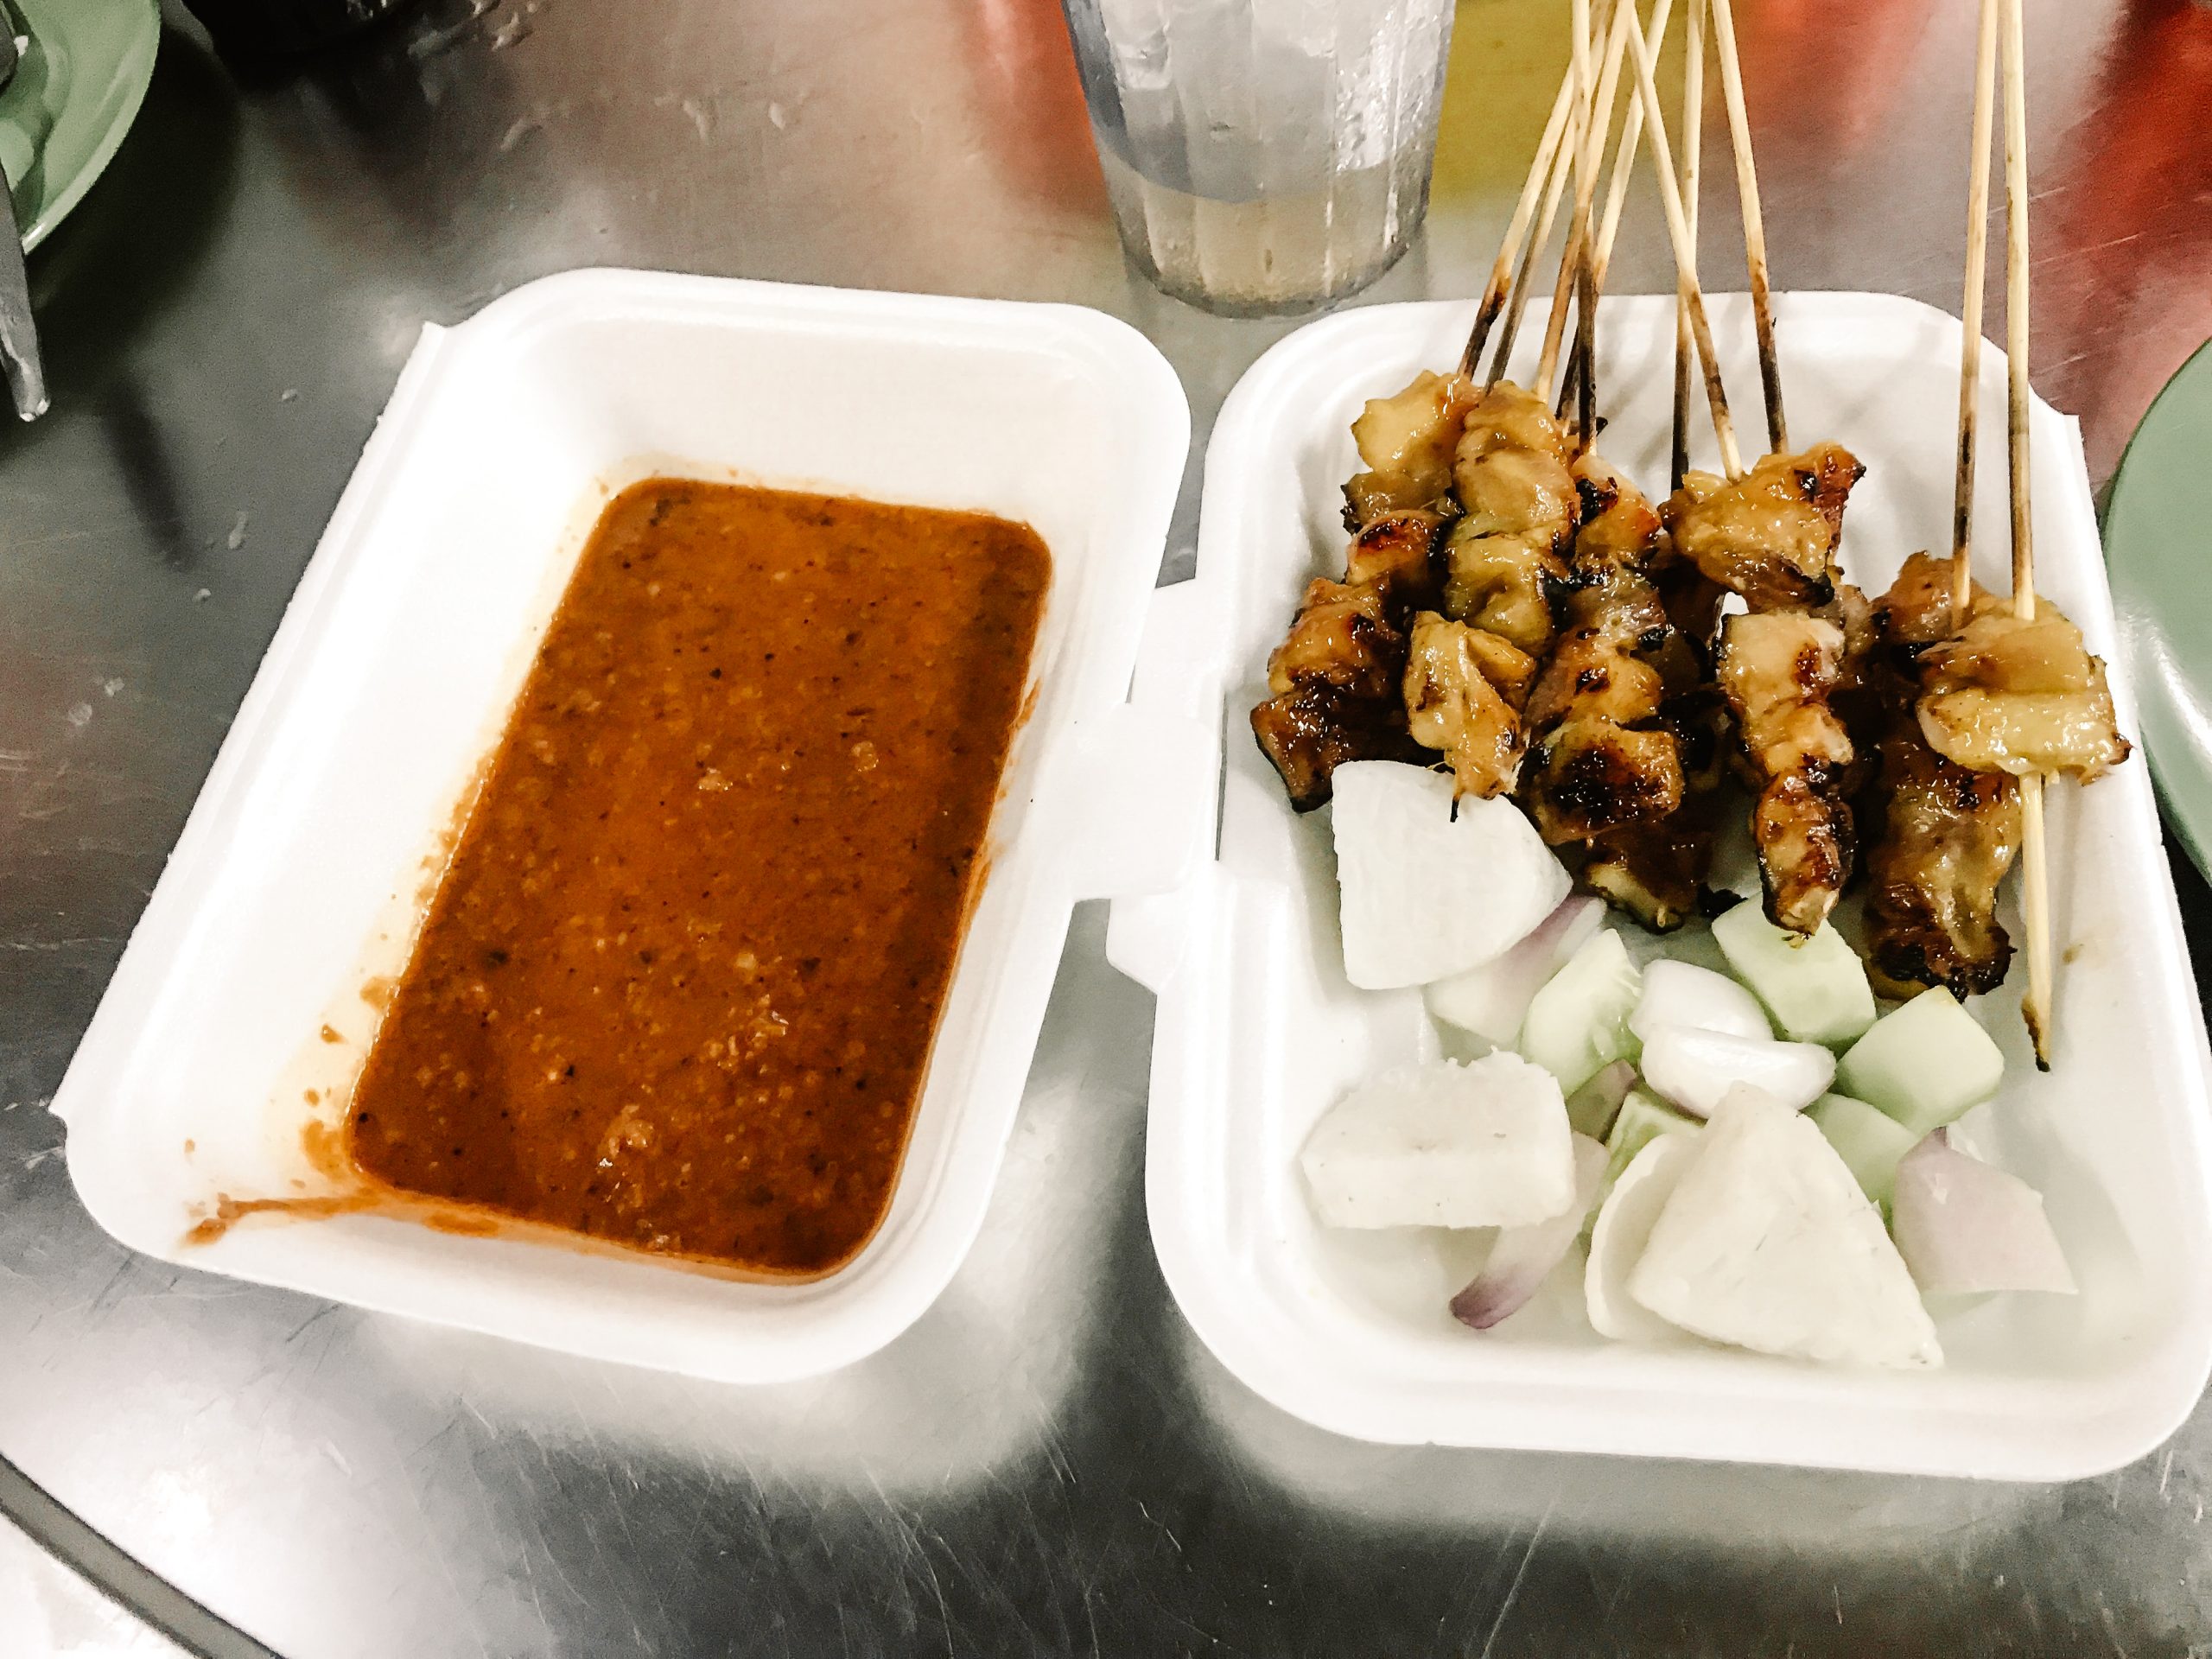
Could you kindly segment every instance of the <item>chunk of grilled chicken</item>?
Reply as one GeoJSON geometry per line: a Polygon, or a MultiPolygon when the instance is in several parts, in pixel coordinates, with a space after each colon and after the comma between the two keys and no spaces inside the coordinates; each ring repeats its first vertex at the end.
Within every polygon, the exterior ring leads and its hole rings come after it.
{"type": "Polygon", "coordinates": [[[1554,631],[1549,595],[1568,575],[1565,555],[1577,520],[1578,495],[1568,464],[1566,435],[1539,398],[1509,382],[1487,389],[1466,416],[1453,467],[1453,487],[1463,514],[1446,538],[1444,605],[1446,615],[1498,634],[1531,655],[1541,655],[1554,631]]]}
{"type": "Polygon", "coordinates": [[[1387,590],[1379,584],[1342,583],[1319,577],[1310,583],[1289,632],[1268,658],[1268,678],[1270,692],[1280,696],[1303,683],[1323,683],[1357,696],[1381,696],[1395,683],[1402,672],[1407,642],[1402,630],[1392,621],[1387,590]]]}
{"type": "Polygon", "coordinates": [[[1432,510],[1408,509],[1386,512],[1357,531],[1347,551],[1347,582],[1379,587],[1386,594],[1395,617],[1401,620],[1415,609],[1433,607],[1440,600],[1442,575],[1437,543],[1445,517],[1432,510]]]}
{"type": "Polygon", "coordinates": [[[1478,534],[1471,531],[1465,519],[1459,520],[1444,537],[1443,552],[1446,568],[1443,594],[1446,614],[1502,637],[1532,656],[1546,650],[1557,628],[1550,598],[1568,579],[1570,574],[1550,535],[1478,534]]]}
{"type": "Polygon", "coordinates": [[[1345,485],[1347,528],[1355,530],[1385,513],[1404,508],[1427,507],[1446,495],[1452,487],[1454,455],[1469,412],[1483,394],[1479,385],[1466,376],[1423,371],[1398,395],[1368,401],[1351,429],[1364,468],[1345,485]]]}
{"type": "Polygon", "coordinates": [[[1530,695],[1525,714],[1532,753],[1528,793],[1533,820],[1548,843],[1584,842],[1626,825],[1664,817],[1681,804],[1682,774],[1675,733],[1658,719],[1666,689],[1664,675],[1655,661],[1669,636],[1662,607],[1649,582],[1630,567],[1615,566],[1589,575],[1566,600],[1566,623],[1530,695]]]}
{"type": "Polygon", "coordinates": [[[1573,545],[1573,566],[1578,575],[1587,575],[1618,569],[1643,571],[1651,565],[1661,539],[1662,521],[1649,501],[1637,486],[1592,448],[1575,457],[1570,467],[1580,507],[1573,545]]]}
{"type": "Polygon", "coordinates": [[[1455,449],[1451,480],[1461,508],[1481,534],[1550,533],[1561,546],[1574,528],[1577,493],[1570,467],[1567,435],[1552,416],[1541,397],[1508,381],[1487,389],[1467,412],[1455,449]]]}
{"type": "MultiPolygon", "coordinates": [[[[1866,912],[1869,975],[1883,995],[1904,997],[1939,984],[1960,997],[1989,991],[2003,982],[2012,946],[1994,912],[1999,887],[2014,856],[2020,831],[2017,787],[2003,772],[1975,772],[1931,751],[1920,733],[1914,709],[1920,692],[1920,657],[1953,632],[1952,570],[1948,561],[1922,552],[1909,557],[1894,584],[1871,606],[1863,677],[1866,699],[1873,705],[1876,734],[1861,744],[1878,757],[1874,781],[1861,798],[1861,817],[1874,835],[1863,861],[1869,878],[1866,912]]],[[[2002,603],[1977,585],[1971,590],[1970,616],[2002,609],[2002,603]]]]}
{"type": "Polygon", "coordinates": [[[2004,980],[2011,958],[2011,942],[1995,914],[1998,889],[2014,860],[2021,834],[2018,784],[2004,772],[1970,771],[1927,747],[1908,703],[1900,703],[1879,744],[1879,774],[1874,794],[1876,838],[1866,856],[1868,967],[1876,988],[1883,995],[1903,998],[1938,984],[1961,998],[1993,990],[2004,980]]]}
{"type": "MultiPolygon", "coordinates": [[[[1922,651],[1948,638],[1954,631],[1952,601],[1952,569],[1949,561],[1923,550],[1910,555],[1890,588],[1872,604],[1870,619],[1877,652],[1900,669],[1910,669],[1922,651]]],[[[1969,617],[1979,616],[2006,608],[2005,603],[1977,582],[1971,585],[1969,617]]]]}
{"type": "Polygon", "coordinates": [[[1414,618],[1402,696],[1412,737],[1425,748],[1442,752],[1452,768],[1457,794],[1490,798],[1512,790],[1521,767],[1523,747],[1521,715],[1536,669],[1535,660],[1499,635],[1425,611],[1414,618]]]}
{"type": "Polygon", "coordinates": [[[1292,804],[1298,811],[1311,811],[1330,800],[1333,769],[1347,761],[1376,760],[1425,763],[1430,757],[1408,734],[1404,702],[1401,696],[1368,697],[1315,680],[1262,701],[1252,710],[1251,721],[1258,744],[1281,776],[1292,804]]]}
{"type": "Polygon", "coordinates": [[[1692,473],[1662,511],[1675,551],[1712,582],[1743,596],[1753,610],[1827,604],[1832,596],[1830,575],[1845,503],[1864,469],[1847,449],[1824,442],[1796,454],[1767,454],[1740,479],[1729,482],[1709,474],[1692,473]]]}
{"type": "Polygon", "coordinates": [[[1690,791],[1681,807],[1662,820],[1630,825],[1596,840],[1580,876],[1581,885],[1654,932],[1671,932],[1695,915],[1710,869],[1719,824],[1719,797],[1711,791],[1690,791]]]}
{"type": "Polygon", "coordinates": [[[1814,613],[1836,626],[1842,637],[1835,685],[1829,696],[1829,705],[1852,742],[1853,753],[1839,781],[1840,793],[1847,799],[1857,796],[1872,777],[1877,766],[1875,748],[1885,724],[1885,705],[1878,688],[1882,675],[1878,662],[1878,641],[1872,605],[1857,586],[1838,581],[1831,601],[1814,613]]]}
{"type": "Polygon", "coordinates": [[[2132,747],[2120,733],[2102,661],[2088,651],[2078,629],[2056,608],[2039,601],[2037,614],[2027,620],[1994,608],[1972,619],[1958,635],[1929,647],[1922,656],[1923,689],[1917,711],[1923,734],[1935,751],[1973,770],[2069,774],[2089,783],[2126,759],[2132,747]]]}
{"type": "Polygon", "coordinates": [[[1854,755],[1850,738],[1830,702],[1841,678],[1845,633],[1835,623],[1802,613],[1753,613],[1728,617],[1723,626],[1716,677],[1738,723],[1742,752],[1758,791],[1751,823],[1765,888],[1767,913],[1777,925],[1803,935],[1812,934],[1833,908],[1853,866],[1854,830],[1842,783],[1854,755]]]}
{"type": "Polygon", "coordinates": [[[1580,875],[1580,884],[1654,931],[1670,931],[1696,914],[1708,878],[1722,822],[1732,734],[1726,704],[1713,685],[1702,683],[1668,697],[1662,717],[1675,738],[1683,780],[1681,804],[1671,814],[1656,821],[1630,824],[1595,839],[1580,875]]]}
{"type": "Polygon", "coordinates": [[[1347,582],[1317,579],[1310,583],[1289,632],[1268,659],[1268,697],[1253,710],[1255,736],[1281,776],[1294,806],[1306,811],[1327,801],[1334,766],[1351,760],[1421,758],[1408,732],[1402,690],[1408,644],[1406,624],[1413,607],[1433,601],[1440,585],[1434,563],[1434,541],[1441,519],[1435,512],[1409,510],[1386,513],[1355,535],[1347,555],[1347,582]]]}

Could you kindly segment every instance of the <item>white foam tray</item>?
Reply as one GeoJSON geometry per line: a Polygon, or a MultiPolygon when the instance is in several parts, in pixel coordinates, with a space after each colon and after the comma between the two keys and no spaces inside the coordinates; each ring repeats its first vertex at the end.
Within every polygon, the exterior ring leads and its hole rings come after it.
{"type": "MultiPolygon", "coordinates": [[[[1416,992],[1363,993],[1343,978],[1327,812],[1295,816],[1245,723],[1266,662],[1310,576],[1341,570],[1340,484],[1356,465],[1347,426],[1363,402],[1455,355],[1470,316],[1460,304],[1361,308],[1306,326],[1265,354],[1224,404],[1207,459],[1198,591],[1190,601],[1217,619],[1186,667],[1185,697],[1219,709],[1227,746],[1218,855],[1177,893],[1116,905],[1109,942],[1113,959],[1160,993],[1147,1168],[1151,1229],[1167,1281],[1197,1332],[1237,1377],[1278,1406],[1324,1427],[1368,1440],[1645,1454],[2035,1479],[2079,1477],[2123,1465],[2167,1437],[2198,1399],[2212,1362],[2207,1044],[2145,768],[2139,758],[2089,790],[2054,789],[2049,817],[2060,971],[2056,1070],[2033,1071],[2011,988],[1977,1006],[2011,1062],[2005,1091],[1976,1124],[1986,1150],[2041,1189],[2082,1283],[2079,1298],[2004,1297],[1939,1315],[1948,1368],[1915,1376],[1826,1370],[1710,1347],[1609,1344],[1589,1330],[1570,1282],[1487,1336],[1458,1327],[1445,1304],[1469,1272],[1468,1240],[1441,1232],[1331,1233],[1313,1223],[1293,1160],[1311,1124],[1351,1084],[1434,1047],[1416,992]]],[[[1869,464],[1847,514],[1843,563],[1854,581],[1878,590],[1912,550],[1948,542],[1959,327],[1952,318],[1894,296],[1794,294],[1780,302],[1780,334],[1793,438],[1836,437],[1869,464]]],[[[2033,413],[2037,575],[2110,664],[2123,724],[2133,729],[2077,428],[2040,402],[2033,413]]],[[[1664,487],[1674,328],[1670,298],[1606,299],[1599,383],[1611,416],[1603,448],[1650,491],[1664,487]]],[[[2008,583],[2002,445],[1984,448],[1977,574],[2001,592],[2008,583]]],[[[1760,427],[1747,315],[1732,297],[1714,317],[1750,442],[1760,427]]],[[[2004,432],[2002,354],[1985,354],[1983,430],[2004,432]]]]}
{"type": "Polygon", "coordinates": [[[1084,309],[601,270],[534,282],[452,329],[426,328],[305,575],[56,1099],[77,1192],[100,1224],[134,1249],[188,1265],[551,1347],[714,1378],[759,1382],[823,1372],[889,1341],[942,1291],[976,1236],[1014,1116],[1073,902],[1177,882],[1201,855],[1211,826],[1218,747],[1214,728],[1125,702],[1187,446],[1188,411],[1173,370],[1135,330],[1084,309]],[[746,1283],[641,1256],[505,1237],[468,1237],[372,1216],[251,1220],[204,1246],[183,1239],[214,1195],[287,1196],[314,1175],[300,1153],[302,1126],[333,1112],[374,1027],[363,978],[398,966],[436,836],[499,732],[582,542],[612,490],[664,470],[995,512],[1035,526],[1054,562],[1024,725],[990,830],[987,875],[959,959],[887,1220],[853,1264],[813,1285],[746,1283]],[[326,1018],[352,1040],[317,1044],[326,1018]]]}

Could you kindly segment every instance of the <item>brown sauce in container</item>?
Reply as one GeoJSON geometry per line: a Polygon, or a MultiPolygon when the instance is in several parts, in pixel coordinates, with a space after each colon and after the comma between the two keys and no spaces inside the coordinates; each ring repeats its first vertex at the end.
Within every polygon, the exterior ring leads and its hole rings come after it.
{"type": "Polygon", "coordinates": [[[1033,531],[990,517],[664,478],[633,486],[609,505],[577,564],[386,1011],[350,1104],[346,1148],[364,1175],[403,1192],[642,1249],[784,1276],[819,1275],[850,1260],[879,1224],[889,1204],[976,881],[1049,582],[1049,555],[1033,531]]]}

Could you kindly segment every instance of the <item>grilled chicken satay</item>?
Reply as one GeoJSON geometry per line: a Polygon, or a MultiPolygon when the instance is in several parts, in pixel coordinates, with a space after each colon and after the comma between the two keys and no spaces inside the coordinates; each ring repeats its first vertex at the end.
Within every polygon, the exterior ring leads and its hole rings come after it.
{"type": "Polygon", "coordinates": [[[1459,793],[1489,797],[1511,791],[1518,780],[1526,744],[1522,713],[1541,661],[1556,631],[1553,599],[1569,573],[1561,552],[1575,531],[1578,501],[1564,434],[1540,398],[1503,381],[1480,393],[1466,411],[1453,454],[1452,488],[1461,513],[1444,538],[1441,610],[1419,614],[1403,692],[1414,736],[1447,758],[1459,793]]]}
{"type": "Polygon", "coordinates": [[[1770,917],[1777,925],[1807,936],[1816,931],[1833,907],[1852,867],[1854,847],[1853,817],[1842,791],[1854,747],[1830,700],[1843,682],[1846,640],[1842,627],[1807,612],[1770,611],[1731,615],[1723,625],[1717,677],[1738,726],[1742,750],[1758,790],[1752,820],[1770,917]]]}
{"type": "Polygon", "coordinates": [[[1972,618],[1959,635],[1932,646],[1923,654],[1919,725],[1929,745],[1948,759],[1977,771],[2000,771],[2018,777],[2034,772],[2067,774],[2089,783],[2126,759],[2132,747],[2120,733],[2102,661],[2087,650],[2079,629],[2057,608],[2039,599],[2035,617],[2024,620],[1996,607],[1972,618]]]}
{"type": "Polygon", "coordinates": [[[1526,791],[1534,822],[1550,844],[1588,843],[1608,832],[1668,817],[1682,802],[1683,776],[1675,734],[1661,717],[1667,689],[1666,653],[1675,642],[1657,591],[1643,572],[1659,534],[1659,518],[1640,491],[1592,452],[1573,463],[1582,512],[1574,543],[1573,584],[1563,600],[1562,627],[1529,700],[1525,720],[1533,757],[1526,791]]]}
{"type": "MultiPolygon", "coordinates": [[[[1927,747],[1916,715],[1922,653],[1944,639],[1952,626],[1949,563],[1920,552],[1907,561],[1897,580],[1873,607],[1868,678],[1880,722],[1878,775],[1867,798],[1866,817],[1877,836],[1866,856],[1868,966],[1878,991],[1905,998],[1938,984],[1961,998],[1996,988],[2009,969],[2012,943],[1995,914],[1999,887],[2016,856],[2021,832],[2018,786],[2004,772],[1973,772],[1927,747]]],[[[1986,614],[2002,605],[1977,587],[1971,614],[1986,614]]]]}
{"type": "Polygon", "coordinates": [[[1971,772],[1927,747],[1907,705],[1878,744],[1880,817],[1873,823],[1878,836],[1866,858],[1868,968],[1877,991],[1904,999],[1938,984],[1961,998],[1989,991],[2003,982],[2012,951],[2009,937],[1995,914],[1998,889],[2014,860],[2021,836],[2018,785],[2006,773],[1971,772]]]}
{"type": "Polygon", "coordinates": [[[1270,668],[1270,697],[1253,711],[1255,732],[1301,810],[1323,803],[1334,766],[1354,758],[1407,758],[1409,747],[1445,755],[1460,792],[1491,797],[1514,787],[1522,753],[1521,715],[1540,656],[1553,637],[1552,591],[1568,574],[1560,550],[1574,531],[1576,499],[1565,436],[1540,399],[1507,382],[1483,390],[1465,376],[1422,372],[1400,394],[1368,402],[1352,429],[1365,468],[1346,486],[1346,521],[1357,529],[1344,584],[1316,582],[1270,668]],[[1377,671],[1395,665],[1396,710],[1382,709],[1377,671]],[[1435,536],[1448,517],[1458,519],[1440,560],[1435,536]]]}
{"type": "Polygon", "coordinates": [[[1424,753],[1409,733],[1402,686],[1408,664],[1410,622],[1417,607],[1435,602],[1439,584],[1433,551],[1442,518],[1433,512],[1416,510],[1386,512],[1351,539],[1344,582],[1318,578],[1308,586],[1297,617],[1268,664],[1269,696],[1254,709],[1251,718],[1256,740],[1279,772],[1294,807],[1304,812],[1326,803],[1335,766],[1354,760],[1419,760],[1424,753]]]}
{"type": "Polygon", "coordinates": [[[1579,501],[1566,435],[1541,397],[1507,381],[1484,391],[1466,415],[1452,465],[1452,486],[1463,513],[1445,538],[1445,615],[1497,634],[1531,656],[1541,656],[1555,632],[1550,595],[1570,575],[1564,556],[1576,531],[1579,501]]]}
{"type": "Polygon", "coordinates": [[[1440,752],[1451,766],[1459,793],[1490,797],[1511,790],[1521,766],[1523,748],[1522,712],[1536,672],[1536,660],[1500,636],[1427,610],[1414,616],[1402,700],[1413,740],[1425,748],[1440,752]]]}
{"type": "Polygon", "coordinates": [[[1674,551],[1716,586],[1740,594],[1753,611],[1825,605],[1833,597],[1830,574],[1845,503],[1864,469],[1840,445],[1823,442],[1795,454],[1770,454],[1732,483],[1708,474],[1691,473],[1663,511],[1674,551]]]}
{"type": "Polygon", "coordinates": [[[1794,931],[1810,935],[1831,911],[1853,867],[1855,837],[1848,799],[1856,752],[1833,698],[1849,695],[1856,682],[1844,625],[1853,618],[1853,594],[1840,599],[1833,572],[1844,505],[1863,468],[1847,449],[1822,442],[1800,453],[1770,454],[1732,482],[1693,473],[1664,510],[1673,553],[1710,583],[1741,595],[1750,610],[1723,621],[1716,656],[1716,677],[1738,724],[1744,760],[1757,796],[1752,823],[1770,919],[1794,931]]]}
{"type": "Polygon", "coordinates": [[[1468,376],[1423,371],[1402,391],[1390,397],[1369,399],[1351,429],[1364,468],[1344,485],[1346,526],[1353,531],[1394,510],[1457,505],[1450,501],[1455,454],[1470,412],[1483,396],[1481,386],[1468,376]]]}

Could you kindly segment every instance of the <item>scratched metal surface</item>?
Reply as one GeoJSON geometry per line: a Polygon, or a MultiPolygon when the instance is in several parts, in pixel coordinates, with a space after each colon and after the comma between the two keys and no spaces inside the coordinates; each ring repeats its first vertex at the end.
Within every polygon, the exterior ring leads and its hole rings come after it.
{"type": "MultiPolygon", "coordinates": [[[[530,276],[593,262],[1090,302],[1132,319],[1176,360],[1201,420],[1282,326],[1211,321],[1144,291],[1119,258],[1052,0],[675,0],[620,10],[573,0],[433,0],[432,10],[302,78],[238,82],[175,19],[146,112],[107,181],[35,264],[56,412],[0,448],[0,1453],[130,1554],[243,1631],[297,1659],[490,1654],[1517,1654],[2212,1653],[2211,1420],[2122,1474],[2039,1489],[1363,1446],[1314,1432],[1255,1402],[1193,1343],[1152,1262],[1141,1204],[1148,999],[1103,965],[1100,915],[1077,918],[1017,1135],[982,1241],[940,1306],[879,1357],[818,1383],[753,1391],[705,1388],[432,1331],[133,1260],[98,1234],[70,1195],[57,1125],[42,1111],[420,321],[454,319],[530,276]]],[[[2183,0],[2033,0],[2038,385],[2083,419],[2101,480],[2155,388],[2212,324],[2212,12],[2183,0]]],[[[1788,285],[1893,289],[1955,308],[1970,6],[1739,0],[1780,278],[1788,285]]],[[[1372,298],[1471,293],[1542,110],[1548,0],[1464,0],[1431,232],[1372,298]]],[[[1640,207],[1614,268],[1623,288],[1664,286],[1662,242],[1640,207]]],[[[1722,190],[1707,213],[1708,266],[1721,269],[1733,222],[1722,190]]],[[[2212,921],[2204,886],[2183,870],[2193,925],[2212,921]]],[[[1168,569],[1189,569],[1187,499],[1168,569]]]]}

